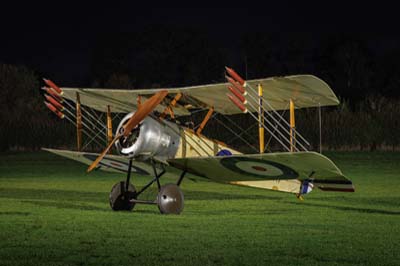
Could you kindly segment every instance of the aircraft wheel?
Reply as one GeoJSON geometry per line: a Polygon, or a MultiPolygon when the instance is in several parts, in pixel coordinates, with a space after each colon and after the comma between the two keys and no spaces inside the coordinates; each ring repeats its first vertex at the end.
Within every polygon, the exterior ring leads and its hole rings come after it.
{"type": "Polygon", "coordinates": [[[162,186],[158,194],[157,199],[157,204],[159,209],[162,214],[179,214],[183,211],[184,205],[184,196],[180,188],[175,184],[167,184],[162,186]]]}
{"type": "Polygon", "coordinates": [[[126,182],[122,181],[117,183],[113,186],[111,191],[109,195],[109,200],[111,208],[115,211],[120,211],[125,210],[130,211],[134,208],[135,204],[135,203],[130,202],[131,199],[136,199],[136,191],[135,187],[131,184],[129,184],[128,189],[128,191],[125,190],[125,186],[126,182]]]}

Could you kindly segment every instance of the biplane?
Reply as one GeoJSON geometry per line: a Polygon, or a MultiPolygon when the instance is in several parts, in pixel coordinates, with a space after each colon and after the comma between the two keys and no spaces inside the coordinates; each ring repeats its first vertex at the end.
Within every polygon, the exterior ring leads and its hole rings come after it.
{"type": "Polygon", "coordinates": [[[354,192],[353,184],[330,159],[318,152],[309,151],[310,143],[295,129],[295,109],[338,105],[339,101],[329,86],[322,80],[312,75],[299,75],[251,80],[245,80],[231,68],[226,67],[226,83],[166,89],[140,89],[136,90],[79,88],[60,88],[50,80],[44,79],[46,86],[42,88],[45,92],[45,105],[60,118],[68,120],[76,126],[77,138],[77,150],[43,149],[88,165],[87,173],[96,169],[101,170],[126,173],[126,178],[113,186],[109,196],[110,205],[113,210],[132,210],[136,204],[156,204],[162,214],[180,214],[184,206],[184,196],[179,186],[187,173],[204,177],[217,182],[293,193],[300,199],[315,187],[325,191],[354,192]],[[237,141],[242,140],[248,147],[252,147],[255,152],[244,152],[219,140],[203,135],[203,131],[213,119],[243,115],[253,120],[258,127],[258,148],[253,147],[243,136],[246,130],[238,131],[239,125],[231,120],[230,127],[222,123],[235,137],[237,141]],[[149,176],[149,182],[138,191],[131,182],[131,174],[149,176]],[[176,183],[162,184],[162,177],[171,167],[179,170],[176,183]],[[157,185],[158,190],[155,200],[140,200],[140,195],[153,184],[157,185]],[[200,110],[205,114],[199,123],[181,123],[179,118],[185,118],[200,110]],[[267,147],[263,135],[267,135],[280,146],[280,150],[266,153],[267,147]],[[105,148],[102,153],[84,151],[93,146],[105,148]],[[282,112],[289,110],[289,119],[282,112]],[[113,123],[118,124],[114,132],[113,123]],[[85,146],[83,140],[85,136],[86,142],[85,146]]]}

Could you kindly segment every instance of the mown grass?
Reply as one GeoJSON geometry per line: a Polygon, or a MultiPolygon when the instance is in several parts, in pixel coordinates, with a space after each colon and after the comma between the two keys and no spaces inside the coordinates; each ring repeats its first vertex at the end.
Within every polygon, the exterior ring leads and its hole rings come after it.
{"type": "MultiPolygon", "coordinates": [[[[125,175],[100,172],[85,175],[85,166],[50,154],[40,153],[8,153],[0,155],[0,265],[323,265],[399,265],[400,254],[400,153],[332,153],[328,154],[356,185],[356,193],[328,193],[317,190],[306,196],[305,202],[298,201],[293,195],[270,191],[213,183],[201,178],[185,179],[182,184],[186,199],[184,212],[179,216],[159,214],[156,206],[136,205],[134,212],[112,212],[108,205],[108,193],[114,183],[123,179],[125,175]]],[[[141,187],[148,179],[143,177],[134,177],[133,181],[141,187]]],[[[164,178],[163,183],[172,182],[177,179],[171,174],[164,178]]],[[[144,196],[151,198],[154,189],[144,196]]]]}

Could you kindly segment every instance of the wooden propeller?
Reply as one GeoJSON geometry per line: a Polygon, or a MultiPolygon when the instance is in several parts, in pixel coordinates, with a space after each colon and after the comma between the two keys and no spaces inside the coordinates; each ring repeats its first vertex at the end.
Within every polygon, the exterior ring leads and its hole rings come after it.
{"type": "Polygon", "coordinates": [[[88,173],[94,169],[104,157],[118,139],[122,137],[128,137],[132,130],[149,114],[156,108],[156,106],[160,104],[163,99],[167,96],[168,92],[167,90],[162,90],[157,93],[150,98],[140,106],[140,107],[122,128],[116,135],[109,145],[106,148],[87,169],[88,173]]]}

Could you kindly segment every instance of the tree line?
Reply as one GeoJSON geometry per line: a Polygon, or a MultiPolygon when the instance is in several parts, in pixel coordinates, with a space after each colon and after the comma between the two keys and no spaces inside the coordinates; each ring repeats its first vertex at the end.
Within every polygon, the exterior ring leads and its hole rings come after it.
{"type": "MultiPolygon", "coordinates": [[[[75,148],[76,134],[74,126],[67,121],[59,119],[47,109],[43,103],[43,98],[39,89],[41,81],[33,71],[25,67],[0,64],[0,147],[1,151],[14,150],[36,150],[42,147],[75,148]]],[[[344,99],[338,107],[327,107],[322,110],[322,141],[324,150],[400,150],[400,135],[398,131],[400,127],[400,99],[371,94],[355,104],[351,104],[344,99]]],[[[296,111],[296,126],[298,131],[312,143],[311,150],[319,150],[319,129],[318,110],[313,108],[296,111]]],[[[250,152],[255,151],[248,148],[245,143],[230,133],[221,123],[214,119],[210,121],[204,132],[208,136],[225,141],[236,148],[250,152]]],[[[225,124],[232,127],[229,120],[234,121],[241,127],[246,129],[252,127],[248,135],[243,135],[244,140],[258,148],[257,139],[257,126],[254,120],[242,115],[234,115],[224,121],[224,117],[216,117],[225,124]]],[[[185,119],[197,124],[201,121],[203,114],[199,114],[185,119]]],[[[275,150],[278,145],[272,141],[267,149],[275,150]]],[[[265,139],[269,139],[268,132],[265,139]]]]}
{"type": "MultiPolygon", "coordinates": [[[[260,32],[249,32],[235,38],[231,47],[227,47],[224,42],[200,30],[181,28],[173,30],[166,30],[161,27],[150,27],[134,33],[101,33],[93,40],[90,52],[90,73],[86,81],[82,81],[82,86],[131,89],[185,86],[224,82],[224,65],[230,66],[249,79],[296,74],[314,74],[327,82],[341,99],[341,104],[336,107],[323,108],[322,117],[322,142],[325,149],[370,150],[378,149],[395,150],[400,146],[400,135],[397,131],[400,127],[400,49],[378,49],[360,35],[347,36],[343,35],[317,37],[317,40],[304,33],[290,34],[290,35],[260,32]]],[[[60,121],[43,105],[40,88],[43,84],[40,78],[44,76],[51,77],[54,73],[44,73],[35,67],[5,64],[0,62],[0,150],[35,149],[42,147],[75,147],[75,129],[67,121],[60,121]]],[[[312,149],[318,149],[319,137],[319,127],[316,109],[307,109],[296,112],[297,129],[314,144],[312,149]]],[[[224,128],[215,121],[211,121],[211,126],[204,132],[222,140],[233,139],[224,128]]],[[[252,120],[240,116],[231,118],[244,128],[248,128],[252,120]]],[[[235,139],[233,145],[247,147],[235,139]]],[[[247,141],[257,146],[255,139],[250,137],[247,141]]],[[[251,135],[257,136],[256,126],[251,135]]]]}

